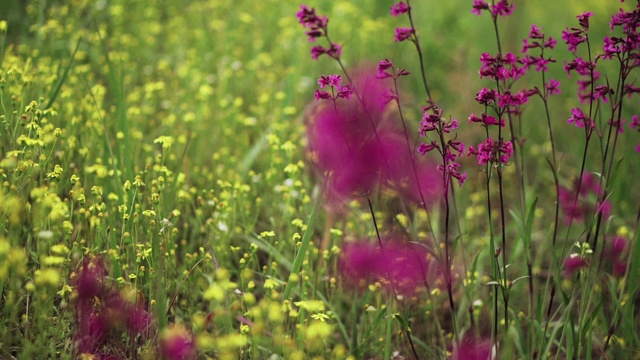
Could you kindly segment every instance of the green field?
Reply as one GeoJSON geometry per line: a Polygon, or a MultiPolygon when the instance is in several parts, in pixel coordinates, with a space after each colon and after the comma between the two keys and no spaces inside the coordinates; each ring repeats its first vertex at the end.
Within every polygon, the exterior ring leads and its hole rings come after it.
{"type": "Polygon", "coordinates": [[[487,359],[493,347],[496,359],[640,359],[640,245],[638,234],[640,193],[635,176],[640,164],[637,94],[622,94],[637,85],[638,46],[623,60],[599,58],[595,64],[600,77],[579,91],[576,71],[569,78],[562,67],[578,57],[595,60],[603,51],[603,37],[635,37],[640,18],[637,1],[514,1],[514,12],[493,22],[490,13],[472,14],[473,1],[414,1],[409,4],[425,71],[412,40],[394,41],[394,28],[411,26],[406,13],[391,17],[392,1],[312,1],[305,4],[330,20],[314,44],[297,18],[301,3],[292,1],[156,0],[0,1],[0,359],[487,359]],[[543,97],[532,93],[522,106],[481,105],[474,99],[481,88],[516,91],[543,87],[541,73],[531,69],[515,82],[479,76],[481,53],[519,55],[533,23],[556,40],[544,79],[559,79],[561,94],[543,97]],[[315,100],[314,92],[340,90],[318,85],[319,78],[337,73],[351,87],[350,99],[315,100]],[[573,55],[563,40],[562,30],[582,29],[575,16],[591,10],[587,41],[573,55]],[[489,137],[496,141],[492,161],[480,165],[468,146],[475,148],[489,137]],[[311,59],[312,46],[328,46],[325,35],[343,48],[340,56],[311,59]],[[389,73],[403,68],[411,73],[396,80],[373,78],[382,59],[393,60],[389,73]],[[429,98],[443,110],[432,130],[419,134],[432,110],[421,110],[429,98]],[[483,113],[505,119],[505,127],[484,127],[467,119],[483,113]],[[621,8],[630,13],[628,35],[619,27],[610,33],[610,20],[621,8]],[[593,119],[593,132],[568,123],[578,108],[593,119]],[[389,88],[399,97],[384,106],[372,107],[389,88]],[[444,147],[457,154],[457,140],[467,145],[454,159],[441,157],[444,147]],[[516,153],[503,161],[499,159],[509,139],[516,153]],[[592,94],[608,86],[595,100],[581,102],[578,93],[592,94]],[[423,157],[418,150],[422,141],[435,147],[423,157]],[[442,128],[456,118],[460,127],[445,133],[442,128]],[[443,164],[461,164],[454,172],[437,170],[443,164]]]}

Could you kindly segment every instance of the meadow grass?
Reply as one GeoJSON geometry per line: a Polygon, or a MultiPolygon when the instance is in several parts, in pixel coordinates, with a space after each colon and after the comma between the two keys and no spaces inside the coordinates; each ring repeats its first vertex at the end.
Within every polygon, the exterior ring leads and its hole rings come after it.
{"type": "MultiPolygon", "coordinates": [[[[520,121],[508,125],[524,143],[507,165],[482,166],[465,152],[459,160],[467,182],[429,190],[439,194],[422,204],[385,185],[355,194],[335,194],[333,173],[320,167],[310,131],[329,107],[313,98],[320,75],[340,74],[347,85],[347,74],[367,68],[373,71],[385,57],[412,74],[398,79],[398,101],[380,115],[384,130],[401,108],[413,151],[421,141],[419,130],[426,98],[415,48],[406,42],[394,42],[394,28],[408,26],[407,19],[388,15],[392,2],[369,0],[307,3],[330,18],[331,40],[343,45],[340,64],[326,56],[311,60],[311,46],[296,16],[301,4],[291,1],[77,1],[0,2],[0,359],[115,359],[409,359],[486,358],[492,347],[502,359],[640,359],[638,308],[640,242],[636,241],[640,194],[633,171],[640,168],[631,117],[638,113],[637,98],[625,99],[620,114],[627,122],[613,152],[605,134],[586,141],[582,130],[566,123],[578,104],[576,74],[568,80],[561,61],[574,59],[560,38],[562,29],[578,26],[575,15],[592,10],[590,37],[596,55],[609,31],[609,18],[620,6],[630,11],[636,4],[597,1],[515,2],[515,12],[497,23],[504,50],[518,54],[533,22],[558,41],[547,76],[562,81],[562,94],[548,98],[550,124],[556,140],[551,143],[543,103],[532,96],[520,121]],[[589,210],[584,219],[567,224],[555,192],[562,186],[576,207],[574,181],[585,173],[601,187],[579,198],[589,210]],[[606,199],[610,212],[593,211],[593,204],[606,199]],[[406,253],[423,249],[415,263],[406,253]],[[417,277],[421,285],[405,286],[417,277]]],[[[469,114],[484,112],[473,97],[492,81],[478,78],[480,53],[498,54],[491,17],[471,15],[471,2],[411,2],[432,100],[444,109],[443,117],[459,119],[458,135],[441,133],[436,142],[444,149],[449,139],[475,144],[485,139],[485,129],[466,120],[469,114]]],[[[518,83],[518,88],[540,87],[540,74],[532,72],[518,83]]],[[[597,65],[612,85],[617,81],[616,63],[597,65]]],[[[612,129],[602,109],[597,129],[612,129]]],[[[434,156],[429,160],[447,164],[450,158],[434,156]]],[[[350,104],[367,101],[354,93],[350,104]]],[[[626,84],[633,84],[637,76],[632,71],[626,84]]],[[[411,184],[412,171],[403,184],[411,184]]]]}

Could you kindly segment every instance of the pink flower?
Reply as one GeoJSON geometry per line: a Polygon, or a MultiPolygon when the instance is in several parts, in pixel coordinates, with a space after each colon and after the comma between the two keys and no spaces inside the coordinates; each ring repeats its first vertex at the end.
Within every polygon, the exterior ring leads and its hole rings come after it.
{"type": "Polygon", "coordinates": [[[161,334],[160,341],[160,351],[164,359],[171,360],[185,360],[194,359],[196,355],[196,349],[192,334],[182,325],[171,325],[161,334]]]}
{"type": "Polygon", "coordinates": [[[451,360],[492,360],[496,358],[495,351],[489,340],[476,338],[473,336],[465,336],[454,348],[451,356],[451,360]]]}
{"type": "Polygon", "coordinates": [[[395,4],[391,7],[390,12],[393,17],[396,17],[407,12],[410,8],[407,4],[401,1],[401,2],[395,4]]]}
{"type": "Polygon", "coordinates": [[[491,9],[493,17],[502,16],[507,16],[511,14],[513,14],[512,13],[514,9],[514,5],[513,4],[509,4],[508,0],[500,0],[497,4],[493,5],[491,9]]]}
{"type": "Polygon", "coordinates": [[[433,280],[434,274],[430,277],[428,273],[437,274],[436,263],[431,261],[430,255],[425,248],[415,245],[403,244],[393,241],[383,241],[384,247],[381,249],[367,241],[361,241],[345,245],[340,265],[341,272],[346,278],[357,281],[364,280],[372,282],[380,282],[388,288],[404,294],[409,294],[424,286],[428,285],[433,280]]]}
{"type": "Polygon", "coordinates": [[[414,29],[410,27],[406,28],[396,28],[395,31],[395,35],[394,40],[397,42],[406,41],[404,40],[412,39],[412,37],[414,33],[414,29]]]}
{"type": "Polygon", "coordinates": [[[78,294],[78,299],[82,301],[94,299],[93,298],[103,291],[103,278],[108,275],[104,262],[101,258],[92,258],[88,257],[83,260],[82,269],[75,280],[72,281],[78,294]]]}
{"type": "Polygon", "coordinates": [[[561,92],[560,88],[559,90],[560,82],[554,79],[550,79],[546,85],[545,86],[548,95],[558,94],[562,93],[561,92]]]}
{"type": "Polygon", "coordinates": [[[104,262],[101,258],[85,258],[82,268],[76,278],[72,280],[78,294],[75,312],[76,328],[73,337],[74,346],[77,354],[90,354],[98,356],[102,359],[117,359],[118,357],[111,354],[114,350],[127,345],[127,340],[123,340],[123,335],[128,335],[131,340],[139,336],[147,337],[153,323],[153,319],[150,313],[145,310],[142,303],[133,304],[123,298],[117,289],[105,282],[105,278],[108,274],[104,262]]]}
{"type": "MultiPolygon", "coordinates": [[[[572,218],[575,220],[582,220],[594,209],[594,204],[603,193],[598,180],[590,173],[585,173],[580,181],[574,180],[572,189],[561,186],[559,193],[560,205],[565,215],[565,223],[569,224],[572,218]],[[580,192],[576,200],[576,193],[580,186],[580,192]]],[[[596,212],[601,212],[604,219],[608,218],[611,213],[611,203],[605,199],[604,203],[595,206],[596,212]]]]}
{"type": "Polygon", "coordinates": [[[568,256],[565,260],[563,264],[563,269],[565,277],[571,277],[577,272],[588,265],[587,261],[578,254],[574,253],[568,256]]]}
{"type": "Polygon", "coordinates": [[[613,276],[618,278],[624,276],[627,267],[627,263],[625,259],[627,252],[628,243],[626,237],[617,235],[610,241],[609,241],[603,253],[603,260],[611,269],[611,273],[613,276]]]}
{"type": "Polygon", "coordinates": [[[474,0],[473,2],[472,13],[476,15],[481,15],[482,10],[488,10],[489,8],[489,6],[487,2],[483,0],[474,0]]]}

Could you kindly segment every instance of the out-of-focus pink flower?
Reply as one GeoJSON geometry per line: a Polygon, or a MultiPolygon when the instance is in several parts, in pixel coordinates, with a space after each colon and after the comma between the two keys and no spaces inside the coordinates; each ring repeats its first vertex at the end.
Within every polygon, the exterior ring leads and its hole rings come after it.
{"type": "Polygon", "coordinates": [[[127,341],[122,339],[122,335],[127,335],[132,338],[139,336],[147,337],[153,323],[153,317],[144,307],[142,303],[133,304],[125,299],[116,288],[107,284],[104,279],[108,274],[104,261],[99,257],[84,259],[82,269],[70,282],[75,285],[78,296],[76,300],[76,327],[73,338],[75,349],[78,355],[83,354],[93,355],[100,359],[118,359],[116,350],[120,350],[127,346],[127,341]]]}
{"type": "Polygon", "coordinates": [[[75,286],[78,295],[78,299],[82,301],[93,299],[96,295],[103,290],[103,279],[107,274],[104,262],[101,258],[91,258],[87,257],[83,261],[82,269],[76,278],[72,282],[75,286]]]}
{"type": "Polygon", "coordinates": [[[161,334],[160,343],[160,352],[164,359],[169,360],[185,360],[194,359],[196,355],[196,350],[192,335],[190,331],[186,329],[183,325],[178,324],[176,325],[170,326],[161,334]]]}
{"type": "Polygon", "coordinates": [[[605,245],[602,256],[603,261],[607,269],[610,269],[612,275],[617,278],[624,276],[627,266],[627,262],[625,259],[627,255],[627,239],[623,236],[617,235],[605,245]]]}
{"type": "Polygon", "coordinates": [[[492,360],[496,358],[495,352],[490,340],[484,339],[479,339],[473,336],[465,336],[460,342],[459,344],[455,345],[451,356],[451,360],[492,360]]]}
{"type": "Polygon", "coordinates": [[[428,276],[431,272],[438,274],[436,261],[431,261],[430,256],[426,249],[417,245],[403,244],[393,241],[385,241],[382,249],[366,241],[360,241],[345,245],[340,265],[341,272],[346,278],[357,281],[362,280],[379,281],[389,288],[401,293],[408,294],[423,286],[427,286],[434,276],[428,276]]]}
{"type": "Polygon", "coordinates": [[[384,115],[381,100],[381,95],[384,91],[383,84],[376,80],[374,75],[364,75],[354,71],[353,84],[359,91],[362,101],[341,101],[329,106],[319,106],[307,129],[311,157],[318,169],[328,175],[328,188],[329,198],[338,202],[351,196],[368,192],[378,185],[383,162],[390,162],[385,153],[383,134],[390,132],[389,126],[383,124],[384,115]]]}
{"type": "MultiPolygon", "coordinates": [[[[560,186],[559,193],[560,205],[565,215],[565,223],[568,225],[571,219],[578,220],[582,220],[594,209],[594,205],[602,194],[602,190],[598,181],[595,176],[590,173],[584,173],[581,182],[575,179],[572,189],[560,186]],[[580,190],[576,201],[576,195],[579,186],[580,190]]],[[[609,217],[611,213],[611,203],[606,200],[604,202],[595,206],[596,212],[602,213],[602,215],[605,219],[609,217]]]]}
{"type": "MultiPolygon", "coordinates": [[[[415,158],[418,177],[425,202],[429,205],[438,199],[441,191],[441,175],[435,171],[436,165],[413,153],[413,148],[408,146],[401,124],[401,120],[392,118],[385,110],[386,106],[383,96],[388,88],[378,79],[373,71],[354,70],[351,77],[353,87],[358,90],[359,100],[338,101],[333,104],[321,104],[316,107],[307,128],[309,157],[319,172],[327,175],[327,192],[330,205],[337,205],[354,197],[361,196],[383,185],[403,197],[413,202],[421,202],[411,157],[415,158]]],[[[390,62],[380,62],[383,70],[392,66],[390,62]]],[[[329,85],[329,77],[319,79],[321,83],[329,85]]],[[[415,143],[410,139],[411,146],[415,143]]]]}
{"type": "Polygon", "coordinates": [[[565,260],[563,264],[563,269],[565,277],[571,277],[577,272],[588,265],[587,261],[577,253],[573,253],[568,256],[565,260]]]}

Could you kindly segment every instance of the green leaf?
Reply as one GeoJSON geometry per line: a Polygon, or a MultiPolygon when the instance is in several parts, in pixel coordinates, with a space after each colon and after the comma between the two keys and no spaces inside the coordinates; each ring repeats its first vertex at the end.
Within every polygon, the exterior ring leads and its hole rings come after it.
{"type": "Polygon", "coordinates": [[[319,206],[323,197],[324,183],[317,197],[312,209],[307,226],[302,238],[300,247],[292,265],[289,277],[283,295],[283,299],[288,299],[292,288],[291,275],[295,273],[299,273],[309,245],[314,228],[319,206]]]}
{"type": "Polygon", "coordinates": [[[73,63],[81,42],[82,38],[81,36],[77,42],[74,50],[68,63],[64,70],[62,76],[58,80],[50,95],[49,96],[49,100],[44,109],[48,109],[52,106],[58,95],[60,91],[62,86],[66,79],[73,63]]]}

